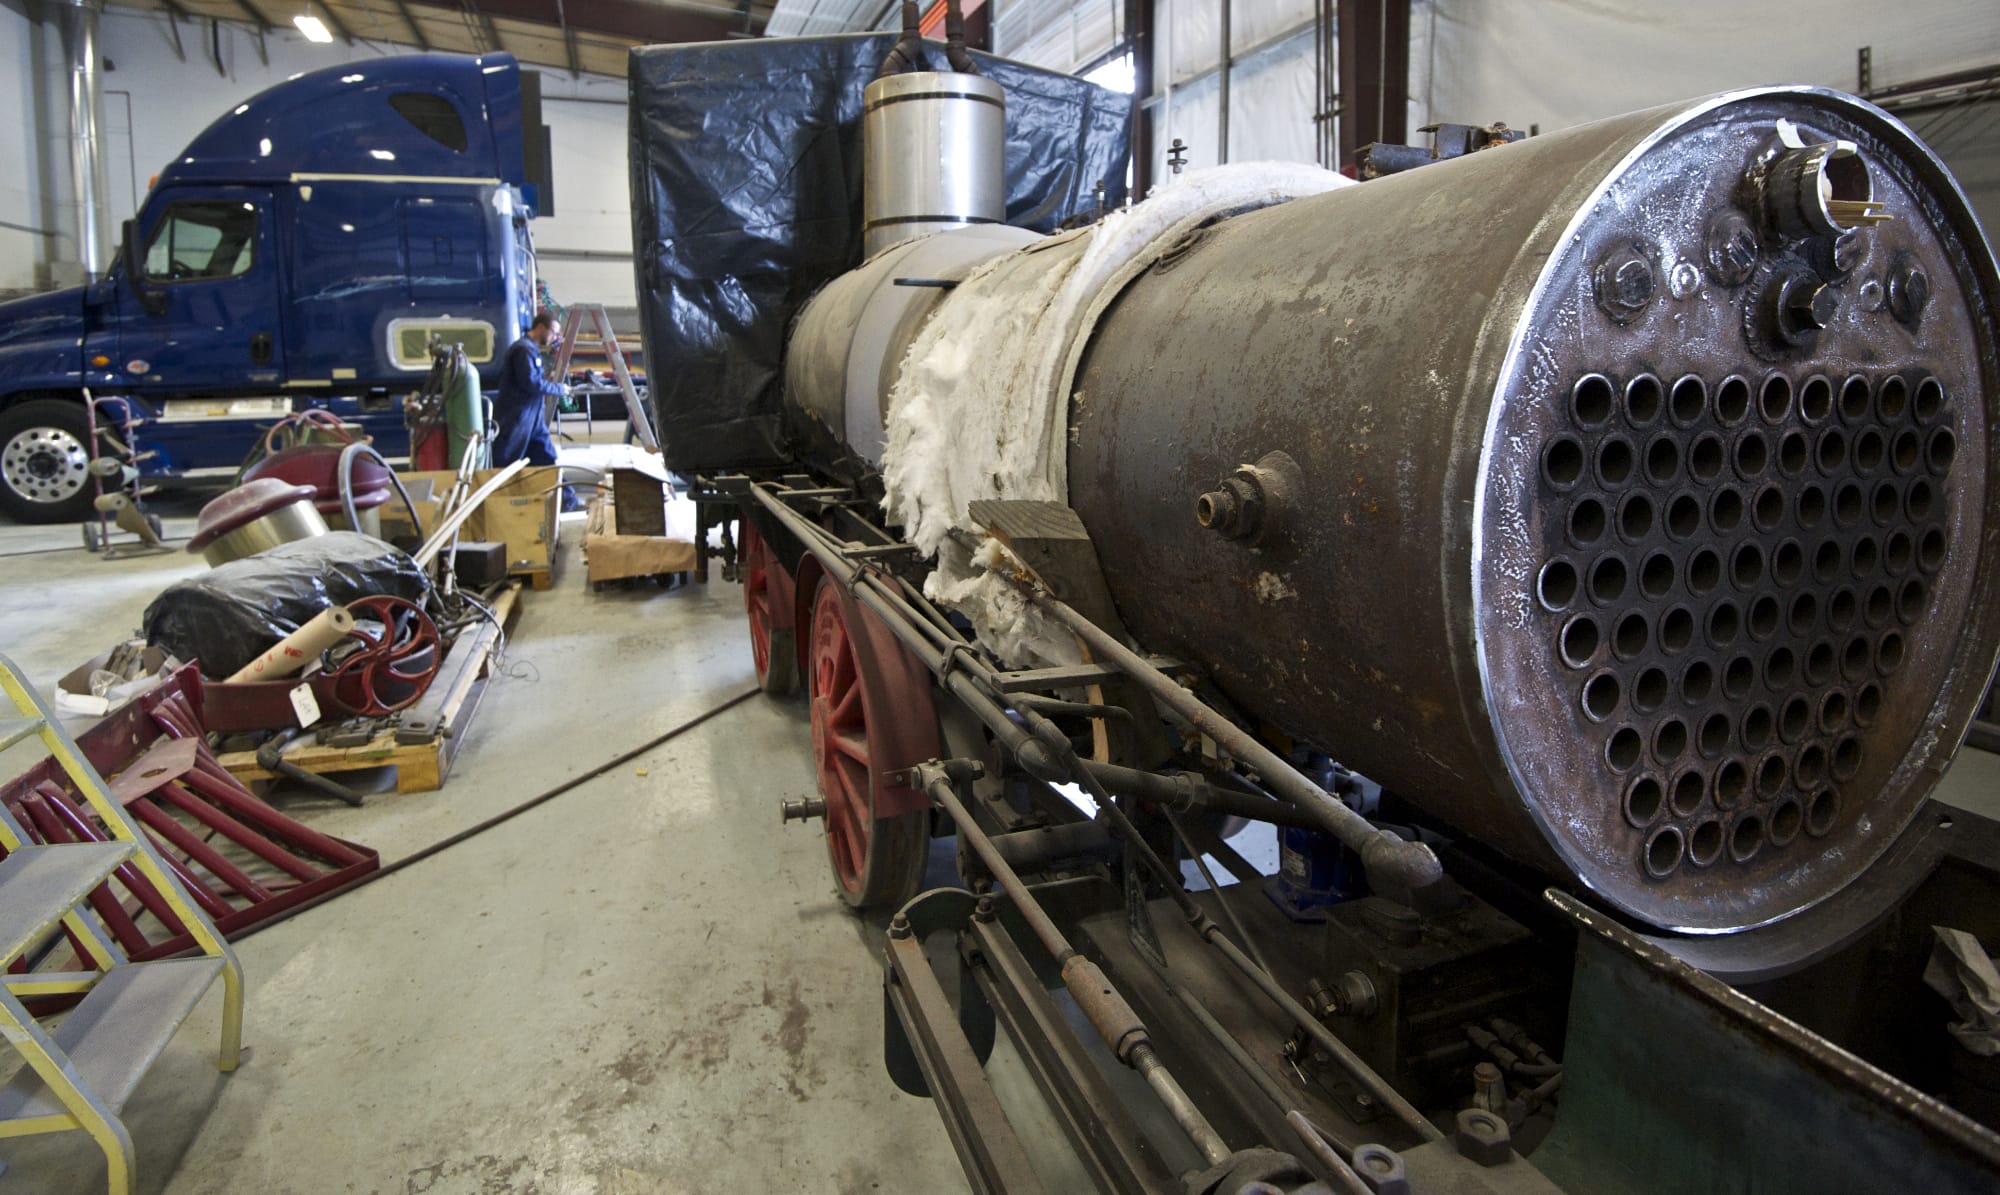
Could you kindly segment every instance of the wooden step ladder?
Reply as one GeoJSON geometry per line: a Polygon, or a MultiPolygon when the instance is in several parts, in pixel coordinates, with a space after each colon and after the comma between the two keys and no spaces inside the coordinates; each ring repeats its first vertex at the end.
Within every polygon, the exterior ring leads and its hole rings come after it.
{"type": "Polygon", "coordinates": [[[625,354],[618,341],[606,308],[600,304],[577,304],[566,309],[562,329],[562,341],[557,353],[552,380],[566,384],[573,354],[578,346],[578,336],[586,317],[591,320],[597,339],[594,343],[608,359],[627,411],[627,421],[633,437],[649,452],[660,453],[660,446],[643,401],[637,393],[625,354]]]}
{"type": "Polygon", "coordinates": [[[106,1155],[110,1195],[130,1195],[135,1149],[119,1115],[131,1093],[219,974],[225,986],[219,1068],[231,1072],[239,1064],[244,979],[232,949],[189,895],[19,669],[0,654],[0,686],[13,710],[0,704],[0,751],[37,737],[105,828],[107,841],[54,844],[33,843],[11,811],[0,805],[0,967],[31,957],[64,930],[79,947],[78,971],[8,970],[0,974],[0,1033],[26,1064],[0,1092],[0,1138],[82,1129],[93,1137],[106,1155]],[[151,882],[203,952],[197,957],[131,963],[88,905],[86,897],[115,871],[129,867],[151,882]],[[82,996],[52,1031],[39,1022],[22,1003],[35,997],[82,996]]]}

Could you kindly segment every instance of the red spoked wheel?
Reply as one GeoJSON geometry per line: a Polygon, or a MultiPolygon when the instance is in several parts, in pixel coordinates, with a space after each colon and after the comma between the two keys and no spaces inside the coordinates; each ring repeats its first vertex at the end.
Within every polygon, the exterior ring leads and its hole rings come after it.
{"type": "Polygon", "coordinates": [[[812,742],[831,866],[845,902],[858,909],[901,904],[916,892],[924,871],[929,839],[928,800],[919,792],[883,779],[938,754],[938,725],[927,672],[904,652],[878,623],[829,580],[822,580],[815,597],[810,628],[810,682],[812,742]]]}
{"type": "Polygon", "coordinates": [[[798,668],[793,609],[794,581],[747,516],[739,522],[739,574],[742,578],[753,660],[758,683],[766,693],[786,696],[797,688],[798,668]]]}
{"type": "Polygon", "coordinates": [[[359,642],[362,647],[340,659],[331,669],[333,699],[348,715],[376,717],[412,706],[427,690],[438,669],[443,654],[436,626],[420,606],[404,599],[383,595],[359,599],[346,606],[357,622],[347,639],[359,642]]]}

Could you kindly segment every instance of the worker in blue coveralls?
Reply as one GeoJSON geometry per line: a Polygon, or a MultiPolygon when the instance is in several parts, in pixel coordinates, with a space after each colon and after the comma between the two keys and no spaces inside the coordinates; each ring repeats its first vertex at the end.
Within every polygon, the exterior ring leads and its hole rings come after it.
{"type": "MultiPolygon", "coordinates": [[[[532,466],[556,465],[556,450],[548,428],[546,399],[564,397],[566,389],[561,383],[543,378],[542,353],[555,334],[556,320],[552,311],[539,310],[526,333],[508,348],[503,359],[500,386],[495,404],[496,434],[492,449],[492,463],[496,468],[524,458],[532,466]]],[[[579,508],[572,490],[564,486],[563,505],[565,510],[579,508]]]]}

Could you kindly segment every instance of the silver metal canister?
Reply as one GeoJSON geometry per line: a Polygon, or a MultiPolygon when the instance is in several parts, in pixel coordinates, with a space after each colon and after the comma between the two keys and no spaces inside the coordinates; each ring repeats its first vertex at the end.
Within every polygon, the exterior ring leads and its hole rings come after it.
{"type": "Polygon", "coordinates": [[[973,224],[1003,222],[1005,214],[1004,142],[1005,130],[1004,91],[999,85],[983,77],[951,72],[909,72],[875,80],[865,90],[863,119],[865,252],[871,256],[890,246],[919,236],[973,224]]]}

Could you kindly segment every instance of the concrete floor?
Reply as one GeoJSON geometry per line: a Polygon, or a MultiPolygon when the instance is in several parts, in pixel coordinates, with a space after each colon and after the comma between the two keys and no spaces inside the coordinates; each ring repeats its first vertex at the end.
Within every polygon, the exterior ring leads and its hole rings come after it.
{"type": "MultiPolygon", "coordinates": [[[[359,1193],[630,1195],[693,1191],[964,1191],[965,1182],[932,1104],[898,1093],[882,1071],[880,971],[867,926],[836,899],[817,833],[778,826],[777,802],[812,790],[803,705],[758,697],[619,769],[446,852],[238,943],[248,978],[247,1064],[227,1078],[212,1067],[220,995],[211,993],[126,1108],[140,1163],[139,1191],[172,1195],[359,1193]]],[[[575,553],[582,524],[571,519],[554,590],[527,596],[500,679],[492,684],[447,787],[430,795],[375,794],[364,809],[280,796],[278,803],[319,828],[375,847],[391,862],[580,773],[753,686],[737,586],[590,593],[575,553]]],[[[68,550],[0,559],[0,648],[44,685],[138,625],[144,605],[167,583],[203,567],[186,554],[109,563],[68,550]]],[[[5,1143],[0,1192],[101,1192],[103,1163],[86,1136],[66,1134],[5,1143]]],[[[75,530],[0,526],[0,554],[75,543],[75,530]]]]}

